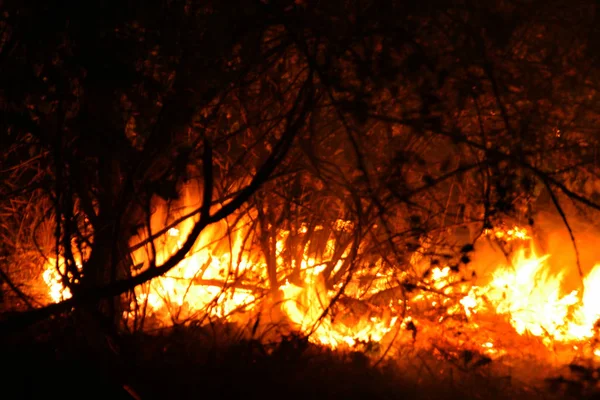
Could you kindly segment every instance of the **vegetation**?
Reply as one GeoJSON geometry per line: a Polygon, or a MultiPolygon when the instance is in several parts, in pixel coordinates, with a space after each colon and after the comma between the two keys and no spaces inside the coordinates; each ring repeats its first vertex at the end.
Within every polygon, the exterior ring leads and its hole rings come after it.
{"type": "MultiPolygon", "coordinates": [[[[164,331],[158,335],[142,334],[120,338],[118,342],[106,341],[96,347],[90,347],[88,339],[61,321],[55,325],[44,325],[52,334],[36,338],[34,346],[28,337],[15,346],[1,351],[3,363],[12,367],[3,374],[6,392],[28,398],[56,396],[67,399],[81,398],[82,394],[119,399],[159,399],[166,398],[194,399],[200,396],[213,396],[221,398],[259,398],[282,397],[296,399],[307,398],[328,399],[332,398],[359,399],[366,397],[378,399],[423,399],[453,398],[476,399],[486,398],[509,399],[594,399],[588,392],[568,390],[565,384],[557,383],[551,392],[548,385],[538,388],[515,381],[501,372],[484,368],[440,376],[416,365],[388,362],[374,367],[361,352],[340,353],[309,344],[305,339],[291,336],[277,343],[266,345],[260,342],[240,339],[238,331],[225,326],[215,326],[216,335],[206,329],[185,327],[164,331]]],[[[431,355],[421,354],[419,364],[426,361],[431,367],[451,369],[448,363],[435,363],[431,355]]]]}
{"type": "Polygon", "coordinates": [[[320,275],[327,288],[342,288],[335,301],[342,301],[345,284],[356,271],[369,269],[375,258],[402,277],[386,295],[403,300],[427,277],[414,274],[410,260],[417,253],[434,266],[444,261],[458,274],[470,260],[472,247],[485,230],[514,222],[531,227],[543,239],[543,228],[537,222],[540,211],[552,211],[566,230],[574,246],[580,276],[590,266],[577,249],[575,218],[594,221],[600,206],[597,156],[599,107],[597,53],[599,9],[594,1],[495,0],[490,2],[424,0],[419,2],[340,0],[322,2],[273,0],[255,1],[58,1],[4,0],[0,17],[0,180],[0,331],[13,335],[62,315],[79,329],[116,337],[128,329],[123,317],[130,310],[135,288],[169,272],[187,256],[203,230],[221,221],[235,225],[250,220],[248,240],[266,259],[266,296],[276,297],[281,284],[296,277],[299,266],[279,275],[275,258],[278,230],[289,231],[281,257],[296,267],[309,237],[315,252],[323,251],[318,242],[335,236],[337,249],[320,275]],[[174,207],[191,182],[202,190],[197,206],[186,217],[194,226],[177,251],[165,260],[157,258],[156,239],[179,220],[175,210],[165,216],[167,229],[157,232],[150,223],[158,201],[174,207]],[[33,282],[50,259],[73,296],[57,303],[45,304],[33,282]],[[132,259],[132,242],[141,236],[151,256],[142,266],[132,259]],[[349,230],[336,229],[339,220],[348,222],[349,230]]]}

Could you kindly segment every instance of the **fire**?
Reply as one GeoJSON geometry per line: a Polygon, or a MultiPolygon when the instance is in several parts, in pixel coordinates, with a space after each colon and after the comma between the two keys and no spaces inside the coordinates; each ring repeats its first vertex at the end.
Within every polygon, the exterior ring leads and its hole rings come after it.
{"type": "MultiPolygon", "coordinates": [[[[135,309],[141,305],[148,309],[154,318],[165,322],[189,319],[203,312],[212,317],[225,318],[237,312],[249,309],[258,300],[254,289],[258,289],[265,284],[264,263],[243,249],[244,241],[244,230],[239,228],[228,230],[226,224],[209,226],[199,238],[186,258],[164,276],[153,280],[146,285],[136,289],[136,299],[131,309],[135,309]],[[243,285],[244,280],[252,280],[253,287],[243,285]]],[[[161,265],[180,248],[196,222],[189,217],[175,227],[171,227],[158,239],[154,241],[154,251],[150,243],[134,251],[132,257],[135,264],[147,268],[155,250],[155,265],[161,265]]],[[[153,232],[164,228],[165,215],[162,207],[152,217],[153,232]]],[[[188,190],[185,194],[184,205],[193,204],[194,191],[188,190]]],[[[191,211],[192,207],[183,207],[178,215],[191,211]]],[[[147,240],[147,235],[140,235],[139,242],[147,240]]],[[[133,312],[127,316],[133,318],[133,312]]]]}
{"type": "MultiPolygon", "coordinates": [[[[308,335],[311,341],[335,348],[369,342],[383,342],[392,330],[411,331],[414,340],[424,310],[433,310],[439,314],[430,320],[436,325],[459,313],[474,322],[481,316],[495,315],[505,319],[519,335],[538,337],[548,347],[558,342],[574,346],[595,336],[597,321],[600,317],[600,263],[584,277],[582,288],[565,293],[563,289],[565,272],[552,273],[548,262],[550,255],[538,255],[530,244],[527,230],[519,227],[487,233],[497,239],[519,245],[509,262],[495,266],[486,283],[475,286],[458,278],[452,267],[440,265],[430,269],[419,282],[406,287],[409,298],[400,298],[399,282],[407,282],[408,272],[384,268],[383,259],[370,264],[370,268],[358,268],[330,288],[323,274],[327,267],[334,268],[332,274],[340,271],[351,250],[346,249],[332,267],[336,244],[335,235],[330,235],[319,254],[309,251],[312,238],[304,238],[301,258],[292,259],[284,257],[286,244],[291,232],[283,229],[278,231],[275,244],[277,287],[273,288],[273,276],[269,277],[267,263],[251,234],[249,216],[230,226],[227,221],[207,227],[186,258],[173,270],[136,289],[135,298],[124,316],[130,320],[142,313],[163,324],[207,317],[232,321],[266,306],[278,308],[296,329],[308,335]],[[396,293],[385,298],[384,293],[396,293]]],[[[152,232],[164,232],[152,243],[146,243],[149,232],[141,233],[133,243],[132,259],[137,270],[151,268],[151,259],[159,266],[180,248],[195,222],[191,217],[177,223],[167,218],[167,205],[159,205],[151,221],[152,232]]],[[[56,302],[70,297],[71,293],[62,283],[63,263],[48,257],[43,275],[49,297],[56,302]]],[[[489,337],[477,344],[486,354],[504,354],[493,338],[489,337]]],[[[352,221],[337,220],[331,227],[332,232],[353,231],[352,221]]],[[[189,212],[196,194],[190,190],[186,195],[182,209],[174,218],[189,212]]],[[[296,235],[306,235],[310,231],[305,225],[296,228],[296,235]]],[[[423,257],[415,256],[412,261],[415,265],[424,263],[423,257]]],[[[322,225],[312,231],[323,231],[322,225]]]]}
{"type": "Polygon", "coordinates": [[[56,258],[48,257],[46,264],[47,264],[42,274],[42,278],[48,287],[48,294],[53,301],[56,302],[72,297],[70,289],[62,284],[62,279],[61,274],[64,274],[64,262],[61,262],[57,271],[56,264],[56,258]]]}
{"type": "MultiPolygon", "coordinates": [[[[47,257],[45,261],[45,268],[41,276],[48,288],[48,296],[55,302],[57,302],[71,298],[72,294],[69,288],[63,284],[63,275],[67,274],[66,267],[63,257],[59,257],[57,265],[57,259],[54,257],[47,257]]],[[[80,257],[76,257],[75,261],[77,269],[81,271],[82,265],[80,257]]]]}
{"type": "MultiPolygon", "coordinates": [[[[396,316],[388,320],[375,316],[360,319],[358,323],[351,325],[347,325],[340,321],[325,316],[325,312],[337,294],[336,290],[326,290],[324,284],[319,278],[320,267],[306,271],[305,288],[291,284],[287,282],[280,288],[284,295],[284,300],[282,307],[291,321],[295,323],[303,331],[312,333],[311,338],[314,342],[320,343],[335,348],[342,344],[352,347],[361,342],[379,342],[385,334],[389,332],[398,320],[396,316]]],[[[312,264],[312,259],[309,259],[306,265],[312,264]]]]}
{"type": "Polygon", "coordinates": [[[551,275],[548,263],[549,255],[538,256],[533,248],[520,248],[515,252],[510,265],[500,265],[493,272],[491,281],[486,286],[473,286],[465,297],[460,300],[467,316],[490,311],[507,317],[514,328],[520,335],[527,334],[543,338],[544,343],[550,345],[556,342],[569,343],[588,339],[594,336],[594,325],[600,317],[600,297],[597,293],[600,289],[600,264],[596,265],[584,279],[582,291],[574,290],[568,293],[563,293],[564,271],[551,275]]]}

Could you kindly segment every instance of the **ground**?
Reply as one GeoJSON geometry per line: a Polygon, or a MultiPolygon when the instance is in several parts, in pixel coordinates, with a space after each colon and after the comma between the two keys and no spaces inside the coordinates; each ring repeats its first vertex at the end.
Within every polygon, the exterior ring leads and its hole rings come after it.
{"type": "Polygon", "coordinates": [[[254,340],[228,338],[223,327],[214,329],[212,334],[205,328],[180,328],[145,334],[111,336],[73,326],[70,321],[57,321],[37,327],[26,333],[7,338],[1,355],[4,398],[40,398],[173,399],[227,398],[336,399],[433,399],[452,398],[475,399],[524,399],[595,398],[591,391],[558,380],[537,386],[526,385],[487,366],[463,371],[449,364],[435,363],[432,354],[413,354],[415,362],[411,364],[390,359],[373,366],[373,360],[359,352],[336,352],[309,343],[304,339],[292,336],[275,345],[266,345],[254,340]],[[444,372],[436,377],[433,368],[444,372]],[[429,361],[419,364],[418,359],[429,361]]]}

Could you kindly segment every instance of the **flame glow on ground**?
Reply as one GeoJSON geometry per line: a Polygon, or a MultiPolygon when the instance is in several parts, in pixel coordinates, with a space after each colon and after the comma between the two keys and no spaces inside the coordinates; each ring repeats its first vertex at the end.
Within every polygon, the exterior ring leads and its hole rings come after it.
{"type": "MultiPolygon", "coordinates": [[[[310,340],[333,348],[367,342],[379,342],[396,329],[413,331],[419,319],[417,309],[443,309],[438,322],[449,316],[463,315],[467,320],[475,321],[482,315],[494,315],[509,322],[518,334],[538,337],[548,347],[560,342],[575,347],[596,335],[596,323],[600,316],[600,265],[596,265],[584,278],[582,288],[568,293],[562,292],[564,273],[551,274],[548,262],[550,255],[538,255],[531,245],[525,230],[517,228],[495,233],[498,238],[521,243],[509,262],[497,264],[486,284],[459,283],[449,267],[435,266],[416,290],[411,290],[410,298],[385,297],[381,294],[399,289],[398,282],[405,278],[405,273],[383,268],[383,264],[355,272],[344,281],[327,290],[322,274],[335,252],[336,240],[331,236],[318,257],[309,255],[310,240],[305,241],[301,259],[286,262],[283,252],[289,231],[280,230],[275,244],[278,290],[270,290],[265,259],[256,248],[251,248],[247,229],[240,228],[230,229],[224,224],[209,227],[201,236],[187,258],[167,274],[137,289],[136,298],[125,316],[131,320],[143,312],[165,325],[207,317],[232,320],[267,304],[283,313],[296,329],[310,335],[310,340]],[[353,301],[370,305],[366,311],[353,306],[353,301]],[[371,301],[377,298],[385,298],[384,303],[371,301]],[[337,296],[343,285],[344,297],[337,296]]],[[[160,265],[181,246],[194,222],[188,218],[154,241],[154,250],[149,244],[133,251],[133,260],[141,268],[147,268],[151,254],[156,253],[156,264],[160,265]]],[[[50,298],[56,302],[71,296],[69,290],[63,287],[55,259],[48,259],[43,274],[50,298]]],[[[152,223],[154,233],[166,225],[164,214],[155,213],[152,223]]],[[[479,344],[489,355],[497,351],[492,340],[479,344]]],[[[352,223],[340,220],[333,231],[352,230],[352,223]]],[[[332,269],[339,271],[349,252],[348,248],[332,269]]],[[[299,227],[299,235],[306,231],[306,227],[299,227]]]]}

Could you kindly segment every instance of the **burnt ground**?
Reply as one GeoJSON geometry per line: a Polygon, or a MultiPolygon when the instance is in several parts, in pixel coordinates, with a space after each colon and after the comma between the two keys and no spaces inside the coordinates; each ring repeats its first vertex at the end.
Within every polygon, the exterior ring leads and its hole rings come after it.
{"type": "MultiPolygon", "coordinates": [[[[114,399],[197,399],[207,398],[314,399],[532,399],[597,398],[597,394],[585,379],[569,382],[559,377],[537,386],[521,384],[513,377],[495,373],[486,366],[466,372],[441,362],[428,362],[429,367],[423,368],[392,360],[374,366],[370,358],[359,352],[336,352],[312,345],[302,338],[290,336],[273,345],[264,345],[257,341],[228,337],[226,326],[216,330],[194,327],[171,329],[148,334],[110,336],[88,329],[75,328],[71,321],[62,320],[43,324],[28,332],[4,338],[0,348],[2,368],[2,399],[50,398],[71,399],[91,398],[114,399]],[[435,375],[438,368],[443,374],[435,375]]],[[[433,355],[415,354],[417,358],[433,360],[433,355]]]]}

